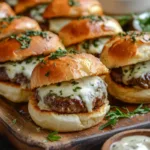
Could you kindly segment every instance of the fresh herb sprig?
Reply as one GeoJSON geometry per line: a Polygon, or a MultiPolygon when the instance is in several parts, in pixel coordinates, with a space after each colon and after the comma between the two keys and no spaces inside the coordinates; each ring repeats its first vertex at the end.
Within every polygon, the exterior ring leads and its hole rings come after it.
{"type": "Polygon", "coordinates": [[[52,142],[57,141],[61,139],[61,136],[59,136],[57,131],[53,131],[55,132],[51,132],[47,137],[47,140],[52,142]]]}
{"type": "Polygon", "coordinates": [[[134,111],[130,112],[127,108],[122,108],[125,109],[126,112],[121,111],[118,107],[114,106],[113,108],[115,109],[111,111],[106,115],[106,119],[108,120],[107,123],[106,123],[99,127],[100,131],[101,130],[109,126],[113,126],[117,124],[116,123],[120,120],[118,119],[126,118],[130,118],[136,115],[145,114],[149,112],[150,112],[150,108],[146,106],[145,105],[144,107],[142,103],[141,105],[137,107],[134,111]]]}
{"type": "Polygon", "coordinates": [[[74,0],[68,0],[68,4],[71,6],[79,6],[80,5],[78,1],[74,0]]]}

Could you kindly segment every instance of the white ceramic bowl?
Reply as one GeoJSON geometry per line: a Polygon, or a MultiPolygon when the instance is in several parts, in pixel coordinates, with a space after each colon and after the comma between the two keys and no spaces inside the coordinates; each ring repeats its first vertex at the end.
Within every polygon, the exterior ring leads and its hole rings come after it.
{"type": "Polygon", "coordinates": [[[136,13],[140,13],[145,11],[150,10],[150,0],[99,0],[101,3],[103,7],[105,13],[117,15],[126,14],[136,13]]]}

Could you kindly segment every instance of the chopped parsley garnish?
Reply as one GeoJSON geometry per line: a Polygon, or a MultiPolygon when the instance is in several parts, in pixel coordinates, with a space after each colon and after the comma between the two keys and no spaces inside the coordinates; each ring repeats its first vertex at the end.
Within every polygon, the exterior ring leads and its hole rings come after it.
{"type": "Polygon", "coordinates": [[[83,88],[80,87],[76,87],[72,90],[75,92],[76,92],[81,89],[83,88]]]}
{"type": "Polygon", "coordinates": [[[47,78],[50,74],[50,71],[48,71],[45,75],[47,78]]]}
{"type": "Polygon", "coordinates": [[[68,0],[68,4],[71,6],[79,6],[80,5],[78,1],[76,0],[68,0]]]}
{"type": "Polygon", "coordinates": [[[59,91],[60,93],[61,96],[63,94],[62,91],[62,90],[59,91]]]}
{"type": "Polygon", "coordinates": [[[60,140],[61,138],[61,136],[59,136],[57,131],[53,132],[52,132],[47,136],[47,140],[51,141],[51,142],[60,140]]]}
{"type": "Polygon", "coordinates": [[[40,36],[44,38],[47,38],[48,34],[46,31],[26,31],[26,32],[19,35],[13,34],[9,37],[12,39],[16,39],[21,45],[21,49],[25,49],[29,47],[31,42],[31,36],[40,36]]]}
{"type": "Polygon", "coordinates": [[[107,123],[106,123],[99,127],[100,131],[101,130],[109,126],[113,126],[117,124],[116,123],[120,120],[118,119],[126,118],[130,118],[138,114],[138,115],[143,114],[149,113],[150,112],[150,108],[146,106],[142,106],[144,105],[142,103],[141,105],[137,107],[134,111],[130,112],[127,108],[122,108],[125,109],[126,112],[122,111],[117,107],[116,106],[111,108],[114,108],[114,110],[110,111],[106,116],[107,121],[108,119],[107,123]]]}
{"type": "Polygon", "coordinates": [[[20,18],[22,16],[8,16],[10,17],[2,18],[0,19],[0,23],[3,22],[11,23],[14,19],[20,18]]]}
{"type": "Polygon", "coordinates": [[[15,119],[11,122],[14,124],[16,124],[17,120],[18,119],[15,119]]]}
{"type": "Polygon", "coordinates": [[[90,41],[88,40],[84,42],[83,41],[82,47],[85,49],[89,49],[90,45],[90,41]]]}
{"type": "Polygon", "coordinates": [[[50,54],[49,59],[55,59],[66,56],[67,52],[67,50],[62,50],[60,47],[57,51],[50,54]]]}

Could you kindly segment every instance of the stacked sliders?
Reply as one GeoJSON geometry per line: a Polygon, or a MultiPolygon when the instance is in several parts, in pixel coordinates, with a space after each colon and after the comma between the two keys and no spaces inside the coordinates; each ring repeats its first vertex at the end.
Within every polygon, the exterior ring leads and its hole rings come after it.
{"type": "Polygon", "coordinates": [[[51,52],[55,52],[58,48],[64,48],[64,47],[60,41],[59,37],[53,33],[44,31],[44,32],[41,31],[38,24],[33,20],[27,17],[20,17],[16,16],[14,17],[10,17],[1,19],[0,22],[0,31],[1,29],[0,38],[0,94],[9,100],[15,102],[20,102],[27,101],[30,94],[30,80],[31,74],[35,66],[43,59],[45,55],[49,55],[51,52]]]}
{"type": "Polygon", "coordinates": [[[96,55],[99,55],[101,52],[105,44],[111,37],[112,36],[117,34],[120,32],[122,32],[122,30],[118,22],[114,19],[110,17],[104,16],[92,16],[94,15],[90,16],[83,17],[77,20],[72,21],[60,30],[59,35],[67,49],[75,49],[80,52],[84,52],[89,53],[96,55]]]}
{"type": "Polygon", "coordinates": [[[9,17],[9,16],[13,16],[16,14],[14,12],[8,4],[4,2],[0,2],[0,18],[9,17]]]}
{"type": "Polygon", "coordinates": [[[149,33],[137,32],[129,32],[127,33],[122,33],[116,36],[109,41],[105,46],[101,55],[101,61],[110,69],[111,69],[110,75],[107,76],[106,81],[108,85],[108,89],[109,93],[119,100],[130,103],[149,103],[150,101],[150,69],[149,71],[150,65],[150,35],[149,33]]]}
{"type": "Polygon", "coordinates": [[[103,14],[102,8],[98,0],[53,0],[46,9],[43,16],[44,16],[44,18],[49,20],[49,29],[54,32],[57,33],[67,24],[72,21],[72,20],[77,19],[84,16],[94,15],[98,15],[99,16],[103,14]]]}
{"type": "Polygon", "coordinates": [[[41,127],[51,130],[62,132],[68,132],[77,131],[92,127],[97,124],[102,120],[109,109],[109,106],[107,98],[107,92],[106,85],[101,78],[101,76],[108,73],[107,69],[99,60],[99,59],[89,54],[71,54],[65,55],[68,53],[64,50],[58,50],[47,57],[40,63],[36,66],[32,74],[31,81],[31,87],[34,93],[30,99],[28,109],[29,107],[29,112],[34,122],[41,127]]]}
{"type": "Polygon", "coordinates": [[[15,12],[18,14],[23,14],[28,16],[34,19],[40,23],[44,23],[45,21],[43,17],[43,13],[48,5],[52,0],[18,0],[18,2],[15,7],[15,12]]]}

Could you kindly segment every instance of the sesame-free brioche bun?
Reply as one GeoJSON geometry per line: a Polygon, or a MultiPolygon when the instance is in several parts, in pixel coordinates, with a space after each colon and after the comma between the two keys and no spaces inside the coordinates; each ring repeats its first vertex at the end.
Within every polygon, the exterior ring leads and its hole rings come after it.
{"type": "Polygon", "coordinates": [[[44,4],[49,3],[53,0],[19,0],[16,6],[15,7],[15,11],[18,15],[18,13],[22,13],[28,9],[40,4],[44,4]]]}
{"type": "Polygon", "coordinates": [[[69,81],[73,79],[78,79],[89,76],[93,76],[106,74],[108,73],[108,69],[101,63],[99,59],[90,54],[83,53],[81,54],[71,55],[71,54],[57,59],[49,60],[49,57],[45,58],[44,63],[39,63],[35,68],[32,73],[31,80],[31,87],[32,89],[48,85],[66,81],[69,81]],[[48,72],[49,72],[49,76],[44,75],[48,72]]]}
{"type": "Polygon", "coordinates": [[[14,16],[12,17],[1,19],[0,32],[1,30],[0,35],[0,40],[9,36],[12,34],[16,34],[31,30],[41,30],[37,22],[34,20],[28,17],[14,16]],[[11,20],[12,18],[12,21],[8,22],[9,18],[11,20]],[[5,27],[2,26],[7,26],[5,27]]]}
{"type": "Polygon", "coordinates": [[[74,20],[61,29],[61,30],[59,33],[59,35],[63,42],[65,46],[69,46],[73,44],[75,44],[81,42],[85,40],[102,37],[107,36],[111,36],[116,34],[120,32],[122,32],[122,30],[119,24],[115,19],[108,17],[103,16],[96,20],[86,19],[74,20]]]}
{"type": "Polygon", "coordinates": [[[134,64],[141,62],[150,60],[150,35],[149,33],[145,33],[137,32],[133,31],[135,32],[123,33],[121,34],[116,36],[111,39],[106,43],[104,48],[101,54],[101,61],[109,68],[115,68],[124,66],[134,64]]]}
{"type": "Polygon", "coordinates": [[[0,18],[5,18],[6,17],[13,16],[16,14],[14,12],[8,4],[4,2],[0,2],[0,18]]]}
{"type": "Polygon", "coordinates": [[[27,89],[22,89],[20,86],[9,82],[10,83],[6,82],[1,82],[0,80],[0,95],[13,102],[18,103],[23,102],[27,102],[29,97],[30,95],[31,97],[31,91],[27,89]]]}
{"type": "Polygon", "coordinates": [[[108,92],[114,97],[121,101],[133,104],[144,103],[150,103],[150,89],[144,89],[137,87],[131,87],[119,84],[113,81],[111,77],[109,76],[111,75],[107,75],[105,79],[106,82],[108,86],[108,92]]]}
{"type": "Polygon", "coordinates": [[[73,0],[75,1],[67,0],[53,0],[49,5],[45,11],[43,15],[45,19],[46,18],[51,19],[51,18],[66,17],[72,18],[73,17],[77,17],[93,15],[102,15],[103,13],[101,5],[98,0],[73,0]]]}
{"type": "Polygon", "coordinates": [[[105,104],[93,111],[89,113],[90,112],[86,113],[68,114],[59,114],[54,112],[48,111],[40,110],[37,104],[37,102],[34,96],[31,96],[29,102],[28,109],[31,116],[31,117],[36,124],[43,128],[55,131],[62,132],[71,132],[83,130],[91,127],[96,125],[101,122],[106,114],[109,110],[110,107],[107,100],[105,103],[105,104]]]}
{"type": "MultiPolygon", "coordinates": [[[[50,32],[47,32],[47,37],[45,38],[41,36],[32,36],[30,37],[31,39],[29,47],[24,49],[21,49],[21,45],[20,42],[13,38],[7,38],[1,41],[0,42],[0,62],[13,61],[20,61],[25,59],[31,56],[44,55],[46,55],[52,52],[55,52],[58,48],[62,48],[63,49],[64,47],[61,42],[58,36],[50,32]]],[[[20,36],[19,34],[18,36],[20,36]]]]}

